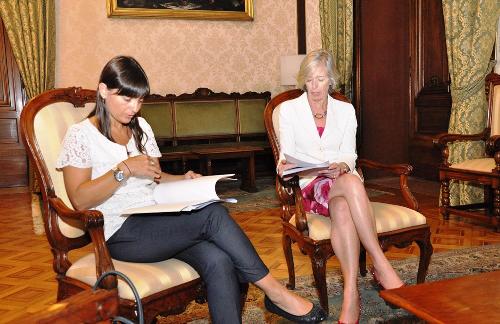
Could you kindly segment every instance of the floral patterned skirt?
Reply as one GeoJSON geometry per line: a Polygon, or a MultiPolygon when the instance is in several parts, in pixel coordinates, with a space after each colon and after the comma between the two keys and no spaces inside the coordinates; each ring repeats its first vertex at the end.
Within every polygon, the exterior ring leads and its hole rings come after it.
{"type": "Polygon", "coordinates": [[[303,205],[306,212],[311,212],[325,216],[329,217],[328,204],[328,196],[330,190],[334,184],[335,180],[327,177],[317,177],[310,183],[306,187],[302,188],[303,205]]]}

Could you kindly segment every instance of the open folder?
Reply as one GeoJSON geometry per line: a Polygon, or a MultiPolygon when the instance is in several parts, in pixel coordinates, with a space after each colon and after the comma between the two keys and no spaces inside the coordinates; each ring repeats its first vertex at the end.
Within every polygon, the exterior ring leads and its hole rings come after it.
{"type": "Polygon", "coordinates": [[[226,202],[235,203],[238,201],[233,198],[222,199],[218,197],[215,188],[216,183],[220,180],[236,180],[231,178],[235,174],[225,174],[221,175],[203,176],[198,178],[181,180],[161,183],[156,186],[154,190],[154,198],[157,204],[143,207],[126,209],[122,214],[126,215],[142,213],[152,213],[173,212],[190,211],[200,209],[210,204],[217,202],[226,202]]]}
{"type": "Polygon", "coordinates": [[[284,155],[287,162],[287,164],[295,164],[296,167],[284,170],[282,176],[288,176],[297,174],[301,175],[306,173],[309,174],[314,172],[312,171],[317,171],[324,170],[328,169],[329,165],[328,161],[317,163],[313,163],[300,160],[296,158],[285,153],[284,155]]]}

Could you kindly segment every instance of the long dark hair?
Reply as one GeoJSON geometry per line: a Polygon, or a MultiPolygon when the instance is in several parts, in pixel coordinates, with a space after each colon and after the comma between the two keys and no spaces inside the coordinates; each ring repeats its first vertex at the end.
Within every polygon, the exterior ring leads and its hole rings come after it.
{"type": "MultiPolygon", "coordinates": [[[[99,79],[99,83],[104,83],[108,89],[116,89],[118,95],[134,98],[142,98],[150,93],[150,89],[148,79],[143,69],[140,65],[134,58],[127,56],[117,56],[112,59],[104,66],[99,79]]],[[[97,89],[96,102],[96,106],[90,113],[88,117],[96,116],[98,124],[99,131],[111,141],[115,142],[111,134],[111,128],[109,112],[106,108],[105,100],[100,94],[97,89]]],[[[140,126],[136,114],[128,125],[132,132],[138,150],[145,154],[146,151],[142,142],[144,136],[148,136],[143,131],[140,126]]]]}

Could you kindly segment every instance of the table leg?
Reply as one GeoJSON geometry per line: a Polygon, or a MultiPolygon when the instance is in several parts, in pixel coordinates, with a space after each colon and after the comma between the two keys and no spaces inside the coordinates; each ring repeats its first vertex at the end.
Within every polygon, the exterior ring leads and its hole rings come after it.
{"type": "Polygon", "coordinates": [[[246,159],[247,163],[247,167],[245,171],[244,164],[243,162],[242,165],[242,184],[240,188],[245,191],[250,192],[257,192],[258,190],[256,186],[255,173],[255,155],[252,151],[246,159]]]}
{"type": "Polygon", "coordinates": [[[211,175],[213,174],[212,165],[212,159],[208,157],[202,157],[204,158],[200,158],[200,172],[205,175],[211,175]]]}

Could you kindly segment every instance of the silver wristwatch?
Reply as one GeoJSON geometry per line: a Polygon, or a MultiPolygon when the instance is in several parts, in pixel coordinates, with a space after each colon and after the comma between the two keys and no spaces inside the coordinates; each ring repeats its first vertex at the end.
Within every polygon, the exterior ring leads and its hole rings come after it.
{"type": "Polygon", "coordinates": [[[117,165],[116,167],[112,169],[114,177],[117,182],[122,182],[125,178],[124,171],[120,170],[117,165]]]}

